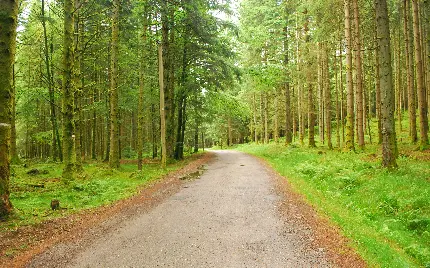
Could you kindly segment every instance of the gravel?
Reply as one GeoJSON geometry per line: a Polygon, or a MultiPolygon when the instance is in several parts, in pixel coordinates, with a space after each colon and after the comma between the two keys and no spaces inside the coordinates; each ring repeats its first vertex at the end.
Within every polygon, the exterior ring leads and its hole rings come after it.
{"type": "Polygon", "coordinates": [[[95,227],[86,234],[89,238],[86,243],[71,241],[58,244],[32,260],[27,267],[248,267],[331,267],[335,265],[327,258],[325,248],[313,248],[311,231],[308,227],[297,228],[297,224],[290,224],[279,211],[284,198],[276,192],[276,182],[265,166],[257,159],[240,152],[230,151],[214,151],[216,159],[207,166],[204,172],[182,185],[182,189],[169,197],[152,209],[141,211],[137,210],[135,214],[122,220],[115,219],[114,228],[95,227]]]}

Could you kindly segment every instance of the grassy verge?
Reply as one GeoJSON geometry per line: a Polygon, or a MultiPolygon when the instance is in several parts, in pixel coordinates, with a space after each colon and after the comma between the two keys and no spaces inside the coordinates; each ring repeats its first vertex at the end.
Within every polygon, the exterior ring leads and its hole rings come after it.
{"type": "Polygon", "coordinates": [[[393,172],[380,168],[380,159],[373,152],[377,151],[377,147],[368,146],[367,152],[355,153],[346,153],[318,148],[314,149],[296,146],[285,147],[281,145],[270,144],[268,145],[241,145],[238,150],[253,154],[265,159],[282,175],[288,178],[296,191],[304,195],[309,202],[341,228],[343,233],[352,240],[353,245],[371,267],[430,267],[430,162],[421,160],[419,158],[405,155],[398,160],[399,168],[393,172]]]}
{"type": "Polygon", "coordinates": [[[14,208],[13,214],[5,221],[0,223],[0,232],[16,229],[21,226],[35,224],[51,219],[61,217],[84,210],[101,206],[129,197],[137,193],[139,189],[149,183],[159,179],[170,172],[180,169],[197,158],[199,154],[189,156],[183,161],[171,163],[165,170],[161,169],[158,163],[145,164],[141,172],[137,171],[137,165],[133,163],[123,164],[119,170],[111,170],[107,164],[97,162],[85,164],[83,175],[67,184],[60,181],[62,165],[54,163],[41,163],[29,164],[25,167],[16,165],[12,167],[11,190],[11,198],[14,208]],[[50,205],[52,199],[60,200],[60,210],[52,211],[50,205]],[[26,174],[31,170],[38,170],[37,174],[26,174]]]}

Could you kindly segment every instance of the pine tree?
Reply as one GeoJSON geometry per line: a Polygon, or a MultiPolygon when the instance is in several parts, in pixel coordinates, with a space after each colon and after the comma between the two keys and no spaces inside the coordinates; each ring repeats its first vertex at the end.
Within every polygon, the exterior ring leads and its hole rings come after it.
{"type": "Polygon", "coordinates": [[[12,208],[12,205],[9,199],[10,159],[11,120],[12,118],[12,101],[11,96],[13,89],[13,68],[15,57],[18,4],[18,0],[12,0],[8,1],[1,1],[0,4],[0,62],[0,218],[2,218],[11,212],[12,208]]]}
{"type": "Polygon", "coordinates": [[[394,115],[395,107],[395,94],[393,84],[391,59],[390,36],[388,13],[386,0],[375,0],[376,20],[377,37],[380,63],[380,71],[381,97],[382,133],[383,137],[382,148],[382,166],[385,167],[392,168],[397,167],[396,161],[397,155],[397,146],[394,115]]]}

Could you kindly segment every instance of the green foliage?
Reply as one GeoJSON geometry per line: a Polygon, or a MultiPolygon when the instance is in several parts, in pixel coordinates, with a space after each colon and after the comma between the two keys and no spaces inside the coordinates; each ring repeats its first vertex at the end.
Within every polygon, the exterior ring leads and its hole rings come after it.
{"type": "Polygon", "coordinates": [[[414,267],[430,265],[430,185],[428,181],[430,174],[430,164],[426,161],[421,161],[406,157],[399,160],[399,169],[390,171],[380,168],[379,159],[368,153],[343,153],[335,151],[327,151],[321,148],[313,149],[292,146],[286,147],[274,145],[257,146],[253,145],[244,145],[238,149],[264,158],[277,170],[288,179],[296,191],[304,195],[309,202],[317,207],[320,212],[326,215],[341,228],[344,234],[352,240],[353,245],[364,258],[370,266],[391,267],[414,267]]]}
{"type": "Polygon", "coordinates": [[[158,180],[168,173],[180,169],[196,157],[187,157],[185,161],[177,162],[168,165],[167,169],[160,169],[157,163],[144,165],[141,172],[136,171],[136,164],[125,164],[118,170],[112,170],[106,164],[98,163],[89,163],[84,165],[84,174],[67,184],[61,182],[62,165],[56,164],[29,163],[27,168],[18,165],[12,166],[11,189],[11,200],[15,209],[13,214],[9,217],[8,221],[0,223],[0,231],[14,230],[21,226],[34,224],[51,219],[60,217],[109,204],[121,199],[137,194],[141,188],[156,180],[158,180]],[[57,198],[60,202],[60,210],[52,211],[50,207],[50,201],[57,198]],[[43,171],[36,175],[28,175],[27,172],[32,169],[43,171]]]}

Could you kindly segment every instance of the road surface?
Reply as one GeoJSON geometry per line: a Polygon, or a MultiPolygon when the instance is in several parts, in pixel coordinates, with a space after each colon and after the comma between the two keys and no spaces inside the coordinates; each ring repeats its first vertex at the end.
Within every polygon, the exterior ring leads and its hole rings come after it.
{"type": "Polygon", "coordinates": [[[215,151],[215,159],[209,163],[201,176],[182,185],[182,189],[149,211],[144,211],[117,223],[113,229],[94,237],[84,245],[78,245],[68,242],[57,245],[32,260],[28,267],[222,267],[330,267],[335,266],[328,261],[323,248],[315,249],[310,248],[311,241],[297,231],[290,231],[298,226],[291,226],[283,218],[279,209],[282,197],[275,190],[275,182],[270,171],[255,158],[239,152],[231,151],[215,151]]]}

